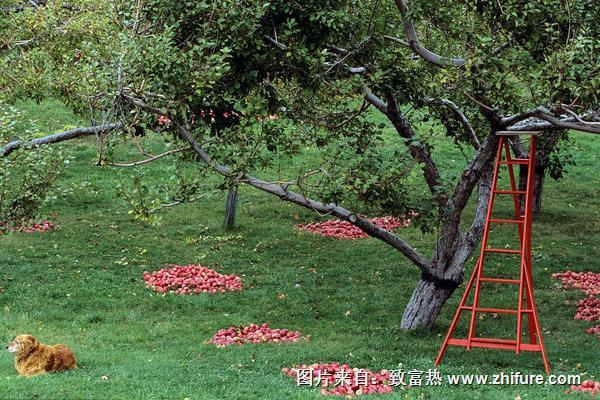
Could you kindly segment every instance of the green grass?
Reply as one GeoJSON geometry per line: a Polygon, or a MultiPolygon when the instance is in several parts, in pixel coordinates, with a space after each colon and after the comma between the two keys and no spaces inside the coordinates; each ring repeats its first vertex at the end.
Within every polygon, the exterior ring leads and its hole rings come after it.
{"type": "MultiPolygon", "coordinates": [[[[221,241],[224,193],[168,211],[158,227],[131,219],[126,204],[114,195],[115,176],[106,168],[94,167],[95,153],[89,142],[68,143],[74,158],[59,186],[72,188],[52,203],[45,212],[60,227],[46,234],[9,234],[0,237],[0,339],[6,342],[19,333],[31,333],[46,343],[64,342],[76,352],[80,367],[75,371],[26,379],[17,376],[10,353],[0,356],[0,399],[320,399],[317,389],[297,388],[293,380],[281,374],[281,368],[301,363],[336,361],[373,369],[394,368],[401,362],[404,370],[433,368],[433,362],[461,295],[453,295],[432,332],[403,332],[398,327],[402,311],[419,276],[418,270],[390,247],[374,239],[340,241],[295,232],[293,223],[318,220],[315,215],[244,186],[241,190],[235,241],[221,241]],[[200,263],[223,272],[242,274],[246,289],[240,293],[192,296],[157,295],[143,286],[142,271],[161,269],[164,263],[200,263]],[[251,345],[221,349],[203,343],[222,327],[253,322],[268,322],[274,327],[297,329],[314,338],[311,342],[276,345],[251,345]],[[187,239],[209,234],[214,239],[189,245],[187,239]]],[[[542,215],[535,221],[533,242],[535,286],[540,316],[553,373],[581,373],[584,379],[599,378],[599,339],[583,332],[591,323],[572,320],[580,292],[562,290],[550,274],[565,270],[597,270],[600,240],[598,155],[600,150],[600,137],[577,135],[576,164],[562,181],[547,180],[542,215]]],[[[450,348],[441,367],[442,373],[543,373],[540,355],[476,349],[450,348]]],[[[564,386],[442,386],[399,390],[383,399],[515,399],[565,399],[564,386]]],[[[400,234],[426,254],[433,241],[413,227],[401,229],[400,234]]],[[[510,334],[514,321],[497,322],[490,318],[479,325],[496,324],[498,334],[510,334]]],[[[508,292],[492,289],[487,301],[501,305],[508,301],[508,292]]],[[[163,163],[149,165],[148,176],[164,179],[163,163]]],[[[54,111],[49,117],[63,126],[66,113],[54,111]]],[[[587,398],[581,394],[570,394],[571,398],[587,398]]],[[[44,112],[35,116],[43,124],[44,112]]]]}

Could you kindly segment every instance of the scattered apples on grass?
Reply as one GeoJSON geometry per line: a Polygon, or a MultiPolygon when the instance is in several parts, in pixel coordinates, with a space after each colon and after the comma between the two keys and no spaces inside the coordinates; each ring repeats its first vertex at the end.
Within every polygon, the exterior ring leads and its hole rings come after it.
{"type": "Polygon", "coordinates": [[[552,275],[553,278],[561,280],[565,288],[570,288],[584,291],[587,295],[591,296],[600,295],[600,273],[588,272],[579,272],[567,271],[560,273],[556,273],[552,275]]]}
{"type": "MultiPolygon", "coordinates": [[[[297,224],[293,226],[298,229],[303,230],[325,237],[332,237],[342,239],[350,239],[365,238],[369,236],[359,228],[349,222],[341,220],[335,220],[331,219],[321,223],[305,224],[297,224]]],[[[410,219],[406,219],[402,220],[398,218],[390,216],[386,216],[384,217],[378,217],[370,219],[371,222],[378,226],[387,230],[391,230],[403,226],[408,226],[410,222],[410,219]]]]}
{"type": "Polygon", "coordinates": [[[595,381],[591,380],[586,380],[580,385],[572,385],[570,388],[571,391],[586,392],[590,393],[593,396],[597,395],[595,394],[600,394],[600,382],[595,381]]]}
{"type": "Polygon", "coordinates": [[[46,232],[50,230],[55,229],[55,225],[48,221],[44,221],[40,223],[36,223],[30,226],[24,226],[18,227],[8,228],[9,230],[14,232],[29,233],[41,233],[46,232]]]}
{"type": "Polygon", "coordinates": [[[222,293],[228,291],[238,291],[243,289],[241,278],[235,274],[227,275],[221,274],[211,269],[198,265],[193,264],[184,266],[170,265],[170,269],[163,269],[151,273],[144,271],[144,279],[146,286],[152,288],[155,292],[164,293],[171,292],[177,294],[222,293]]]}
{"type": "Polygon", "coordinates": [[[291,331],[287,329],[273,329],[269,327],[267,323],[260,324],[252,323],[247,326],[234,326],[219,330],[208,343],[216,345],[219,347],[236,344],[260,343],[275,342],[273,343],[292,342],[298,342],[302,337],[300,331],[291,331]]]}
{"type": "MultiPolygon", "coordinates": [[[[586,293],[589,297],[579,301],[577,310],[574,319],[578,320],[593,321],[600,321],[600,299],[593,297],[600,294],[600,273],[588,272],[579,272],[567,271],[560,273],[556,273],[552,275],[553,278],[561,280],[565,288],[570,288],[580,290],[586,293]]],[[[600,325],[587,329],[586,332],[593,335],[600,335],[600,325]]]]}

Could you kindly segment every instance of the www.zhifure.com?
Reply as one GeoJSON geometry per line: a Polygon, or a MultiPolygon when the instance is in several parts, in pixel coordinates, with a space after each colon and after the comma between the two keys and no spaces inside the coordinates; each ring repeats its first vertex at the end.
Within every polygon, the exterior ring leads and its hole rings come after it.
{"type": "MultiPolygon", "coordinates": [[[[412,387],[448,385],[581,385],[581,375],[557,375],[525,374],[518,372],[487,374],[441,374],[439,370],[435,369],[420,370],[414,369],[410,370],[393,369],[381,371],[388,378],[386,383],[390,386],[407,386],[412,387]]],[[[349,383],[357,386],[366,385],[370,379],[374,379],[371,372],[364,369],[358,369],[351,375],[343,369],[332,373],[331,371],[311,368],[299,368],[295,370],[297,386],[319,386],[328,381],[335,386],[349,383]],[[357,382],[346,382],[350,377],[357,382]]]]}

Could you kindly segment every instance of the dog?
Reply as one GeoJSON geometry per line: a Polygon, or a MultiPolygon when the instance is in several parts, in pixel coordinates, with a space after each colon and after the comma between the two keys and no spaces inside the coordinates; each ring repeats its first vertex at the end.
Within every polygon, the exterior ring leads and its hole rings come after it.
{"type": "Polygon", "coordinates": [[[10,342],[6,347],[8,351],[15,354],[15,366],[19,375],[28,377],[40,374],[62,371],[77,368],[77,363],[75,357],[72,351],[64,345],[60,344],[52,346],[44,345],[31,335],[25,334],[16,337],[14,341],[10,342]]]}

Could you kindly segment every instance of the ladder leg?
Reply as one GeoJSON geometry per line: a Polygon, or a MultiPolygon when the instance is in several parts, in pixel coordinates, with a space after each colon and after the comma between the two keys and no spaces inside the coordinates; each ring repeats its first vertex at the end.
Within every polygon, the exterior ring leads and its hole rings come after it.
{"type": "Polygon", "coordinates": [[[472,346],[472,340],[473,340],[476,323],[476,308],[478,308],[479,294],[481,283],[480,281],[482,273],[483,265],[483,255],[481,262],[477,266],[476,271],[475,288],[472,308],[468,334],[467,350],[470,350],[472,346]]]}
{"type": "Polygon", "coordinates": [[[536,307],[533,289],[532,261],[531,254],[531,234],[534,184],[535,164],[537,142],[537,138],[534,134],[531,139],[529,156],[530,160],[528,174],[526,207],[525,239],[524,247],[527,251],[526,265],[524,270],[527,289],[528,300],[531,305],[531,312],[535,329],[535,336],[537,336],[544,365],[547,375],[550,372],[549,365],[543,342],[542,334],[536,307]]]}
{"type": "MultiPolygon", "coordinates": [[[[535,325],[535,321],[532,312],[527,314],[528,318],[528,328],[530,344],[537,344],[537,337],[535,325]]],[[[525,293],[526,305],[529,310],[533,310],[533,306],[531,300],[527,287],[525,293]]],[[[529,265],[527,266],[529,275],[531,276],[531,268],[529,265]]]]}
{"type": "Polygon", "coordinates": [[[522,316],[523,304],[524,278],[526,265],[525,267],[525,262],[522,258],[520,266],[520,278],[518,300],[517,322],[516,341],[516,354],[519,355],[521,350],[522,332],[522,316]]]}
{"type": "MultiPolygon", "coordinates": [[[[527,313],[528,321],[528,327],[530,343],[535,345],[537,342],[535,334],[535,325],[532,313],[527,313]]],[[[512,164],[508,164],[509,177],[512,191],[516,191],[518,190],[515,177],[514,169],[512,164]]],[[[517,194],[513,194],[513,200],[515,211],[515,220],[519,220],[522,219],[522,214],[517,194]]],[[[523,224],[517,224],[520,241],[523,243],[523,224]]],[[[507,160],[511,162],[510,149],[508,143],[505,141],[505,151],[507,154],[507,160]]],[[[531,310],[532,307],[529,296],[526,294],[525,296],[527,309],[531,310]]],[[[527,267],[531,276],[531,265],[528,259],[527,267]]],[[[520,313],[517,318],[522,319],[522,315],[520,313]]],[[[530,249],[528,249],[528,253],[530,254],[530,249]]]]}
{"type": "Polygon", "coordinates": [[[547,375],[550,373],[549,363],[548,360],[543,342],[542,334],[538,316],[537,311],[535,304],[535,300],[533,292],[532,277],[529,270],[525,268],[525,277],[527,288],[527,292],[531,306],[532,312],[535,328],[536,335],[539,342],[540,350],[547,375]]]}
{"type": "Polygon", "coordinates": [[[441,348],[435,361],[435,366],[439,365],[443,357],[449,341],[455,329],[461,314],[463,310],[463,307],[469,295],[473,285],[474,280],[477,275],[478,266],[481,261],[479,260],[469,280],[464,293],[459,304],[459,306],[454,316],[453,320],[447,333],[441,348]]]}

